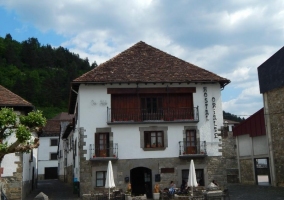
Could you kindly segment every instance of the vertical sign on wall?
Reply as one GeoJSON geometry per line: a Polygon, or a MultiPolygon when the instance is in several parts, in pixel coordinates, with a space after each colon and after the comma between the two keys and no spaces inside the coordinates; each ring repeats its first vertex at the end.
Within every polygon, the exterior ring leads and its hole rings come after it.
{"type": "Polygon", "coordinates": [[[203,87],[204,96],[205,104],[205,116],[207,120],[209,115],[208,108],[208,100],[207,95],[208,97],[207,92],[207,87],[203,87]]]}
{"type": "Polygon", "coordinates": [[[215,114],[216,110],[216,106],[215,97],[212,97],[212,103],[213,117],[214,132],[214,137],[217,138],[218,138],[218,133],[217,132],[218,130],[216,122],[217,122],[216,113],[215,114]]]}

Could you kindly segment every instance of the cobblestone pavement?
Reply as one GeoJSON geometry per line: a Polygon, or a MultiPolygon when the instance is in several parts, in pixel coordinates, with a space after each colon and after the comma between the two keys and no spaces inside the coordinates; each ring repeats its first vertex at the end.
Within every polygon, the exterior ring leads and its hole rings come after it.
{"type": "Polygon", "coordinates": [[[245,185],[237,184],[233,184],[228,186],[230,197],[231,200],[284,200],[284,188],[282,187],[263,186],[255,185],[245,185]]]}
{"type": "Polygon", "coordinates": [[[32,191],[32,193],[28,195],[25,199],[26,200],[34,200],[35,197],[41,192],[48,196],[49,200],[76,200],[80,199],[78,196],[78,195],[73,194],[73,190],[72,186],[68,185],[65,183],[58,180],[40,180],[42,181],[38,181],[37,187],[36,189],[32,191]]]}

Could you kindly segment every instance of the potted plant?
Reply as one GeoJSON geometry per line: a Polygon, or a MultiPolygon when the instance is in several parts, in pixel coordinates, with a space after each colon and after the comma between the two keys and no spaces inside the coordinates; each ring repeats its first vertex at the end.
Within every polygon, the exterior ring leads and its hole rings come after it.
{"type": "Polygon", "coordinates": [[[153,198],[154,200],[158,200],[160,197],[160,190],[159,186],[160,188],[159,184],[155,184],[153,192],[153,198]]]}
{"type": "Polygon", "coordinates": [[[125,194],[127,198],[125,199],[128,200],[132,200],[131,194],[132,192],[131,184],[129,183],[127,186],[127,188],[125,194]]]}

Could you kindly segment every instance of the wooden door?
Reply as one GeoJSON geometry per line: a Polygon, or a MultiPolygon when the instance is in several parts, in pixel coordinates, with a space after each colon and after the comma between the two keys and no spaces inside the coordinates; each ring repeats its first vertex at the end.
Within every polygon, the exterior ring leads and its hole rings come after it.
{"type": "Polygon", "coordinates": [[[186,133],[186,154],[196,154],[197,152],[197,147],[196,134],[196,130],[187,130],[186,133]]]}
{"type": "Polygon", "coordinates": [[[96,133],[95,142],[95,151],[97,156],[100,157],[109,157],[109,133],[96,133]]]}

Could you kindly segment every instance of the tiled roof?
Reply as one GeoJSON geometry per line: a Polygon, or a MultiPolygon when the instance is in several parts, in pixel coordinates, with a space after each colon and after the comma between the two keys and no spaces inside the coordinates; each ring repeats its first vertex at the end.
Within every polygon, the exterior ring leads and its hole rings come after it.
{"type": "Polygon", "coordinates": [[[138,42],[138,43],[109,60],[90,71],[75,79],[73,83],[87,82],[102,83],[121,83],[125,82],[130,83],[147,83],[186,82],[219,82],[223,86],[229,83],[230,81],[204,69],[175,57],[149,45],[143,42],[138,42]]]}
{"type": "Polygon", "coordinates": [[[43,126],[41,137],[54,136],[59,136],[60,134],[60,123],[63,121],[67,121],[72,122],[73,116],[74,115],[68,115],[68,113],[64,112],[62,112],[53,118],[49,120],[48,119],[44,128],[43,126]]]}
{"type": "Polygon", "coordinates": [[[29,102],[12,92],[4,87],[0,85],[0,107],[6,106],[11,107],[19,106],[26,107],[33,107],[33,105],[29,102]]]}
{"type": "Polygon", "coordinates": [[[51,119],[54,120],[69,121],[71,121],[73,119],[74,115],[70,115],[66,112],[62,112],[60,113],[53,118],[51,119]]]}

